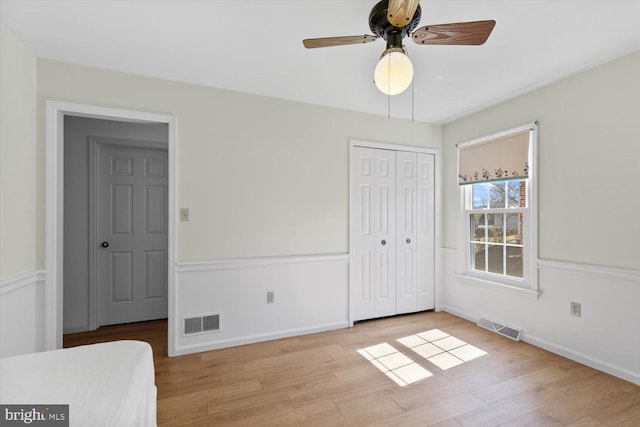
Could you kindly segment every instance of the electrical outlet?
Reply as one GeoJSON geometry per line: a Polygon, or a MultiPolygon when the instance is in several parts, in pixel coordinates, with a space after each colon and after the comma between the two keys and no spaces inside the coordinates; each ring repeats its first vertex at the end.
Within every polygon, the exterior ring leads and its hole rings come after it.
{"type": "Polygon", "coordinates": [[[181,208],[180,211],[180,221],[184,222],[188,222],[189,220],[189,209],[187,208],[181,208]]]}
{"type": "Polygon", "coordinates": [[[570,305],[570,312],[571,316],[577,317],[581,317],[581,304],[576,302],[571,302],[570,305]]]}
{"type": "Polygon", "coordinates": [[[267,294],[267,303],[269,304],[273,304],[275,301],[275,292],[273,291],[268,291],[267,294]]]}

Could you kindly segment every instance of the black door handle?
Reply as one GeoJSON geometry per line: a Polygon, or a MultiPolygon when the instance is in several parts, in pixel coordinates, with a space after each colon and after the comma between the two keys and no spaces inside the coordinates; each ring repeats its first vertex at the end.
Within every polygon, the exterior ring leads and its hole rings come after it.
{"type": "Polygon", "coordinates": [[[103,241],[100,246],[103,248],[105,248],[109,247],[109,242],[105,241],[103,241]]]}

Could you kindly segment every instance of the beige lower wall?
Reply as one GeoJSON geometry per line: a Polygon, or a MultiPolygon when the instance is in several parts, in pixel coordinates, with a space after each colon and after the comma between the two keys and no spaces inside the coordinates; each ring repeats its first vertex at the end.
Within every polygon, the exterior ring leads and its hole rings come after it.
{"type": "MultiPolygon", "coordinates": [[[[340,110],[80,66],[38,58],[38,149],[44,153],[44,111],[46,99],[171,114],[177,117],[177,187],[178,206],[190,209],[190,222],[178,222],[178,261],[324,253],[344,253],[348,251],[348,140],[352,138],[436,148],[441,146],[441,126],[340,110]]],[[[42,205],[44,177],[40,175],[38,183],[38,201],[42,205]]],[[[39,218],[40,246],[43,238],[43,218],[39,218]]]]}
{"type": "Polygon", "coordinates": [[[534,121],[539,122],[539,181],[539,254],[541,258],[617,267],[640,269],[640,245],[636,242],[640,232],[640,180],[638,176],[638,163],[640,156],[640,52],[627,56],[505,102],[444,126],[443,166],[444,182],[443,246],[453,248],[457,243],[458,223],[457,158],[455,144],[534,121]]]}

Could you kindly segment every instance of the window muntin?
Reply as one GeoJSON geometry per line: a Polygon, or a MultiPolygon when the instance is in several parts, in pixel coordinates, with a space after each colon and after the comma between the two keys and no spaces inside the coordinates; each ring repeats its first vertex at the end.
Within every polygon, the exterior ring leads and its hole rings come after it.
{"type": "Polygon", "coordinates": [[[484,182],[463,186],[463,191],[467,192],[466,221],[469,226],[469,250],[468,267],[470,272],[502,277],[506,279],[523,281],[525,275],[524,270],[525,250],[525,220],[527,213],[527,179],[509,179],[511,180],[484,182]]]}

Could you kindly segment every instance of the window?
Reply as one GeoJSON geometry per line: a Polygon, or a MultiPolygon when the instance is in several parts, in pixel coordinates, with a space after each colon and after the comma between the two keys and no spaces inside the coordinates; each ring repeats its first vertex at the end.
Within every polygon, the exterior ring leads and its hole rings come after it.
{"type": "Polygon", "coordinates": [[[469,220],[470,232],[469,246],[470,250],[470,269],[479,272],[484,272],[502,275],[513,278],[523,279],[524,225],[524,217],[526,209],[526,180],[510,180],[494,182],[473,184],[468,191],[471,195],[471,200],[466,209],[469,220]]]}
{"type": "Polygon", "coordinates": [[[536,126],[531,125],[459,145],[459,180],[461,195],[461,234],[463,238],[461,255],[464,275],[485,281],[537,291],[536,267],[537,255],[535,201],[535,171],[529,165],[535,165],[535,148],[536,126]]]}

